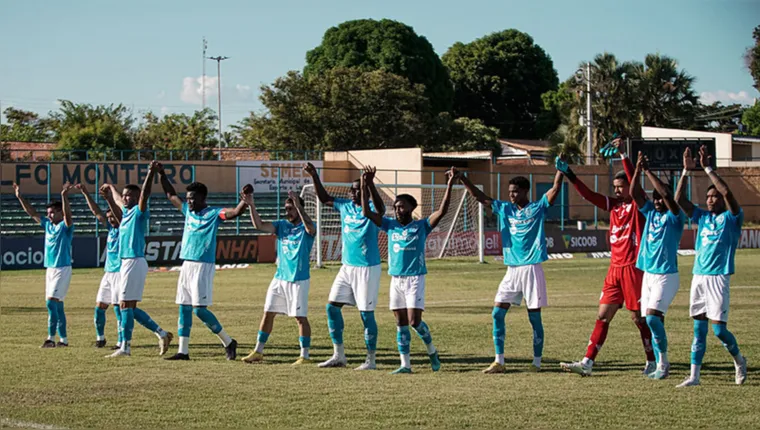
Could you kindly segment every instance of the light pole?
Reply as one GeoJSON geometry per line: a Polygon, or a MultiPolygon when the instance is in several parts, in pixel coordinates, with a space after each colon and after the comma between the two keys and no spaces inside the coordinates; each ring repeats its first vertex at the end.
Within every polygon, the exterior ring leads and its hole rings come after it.
{"type": "Polygon", "coordinates": [[[202,44],[202,79],[201,83],[202,101],[202,110],[205,110],[206,99],[205,88],[205,84],[206,74],[205,67],[207,42],[204,36],[202,44]]]}
{"type": "Polygon", "coordinates": [[[216,57],[209,57],[207,58],[217,62],[218,80],[218,124],[219,142],[218,146],[219,150],[218,159],[221,160],[222,156],[221,150],[223,137],[222,132],[222,122],[221,99],[221,61],[228,59],[230,57],[222,56],[218,56],[216,57]]]}
{"type": "Polygon", "coordinates": [[[585,69],[581,68],[576,71],[576,82],[580,82],[585,81],[586,85],[586,109],[584,121],[587,128],[586,161],[586,165],[590,165],[594,163],[595,159],[593,152],[593,132],[592,109],[591,78],[591,74],[590,63],[587,63],[585,69]]]}

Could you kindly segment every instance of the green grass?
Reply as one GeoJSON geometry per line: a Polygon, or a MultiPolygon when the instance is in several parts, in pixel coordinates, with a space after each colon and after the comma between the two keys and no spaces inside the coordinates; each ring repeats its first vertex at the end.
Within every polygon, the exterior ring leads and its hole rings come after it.
{"type": "MultiPolygon", "coordinates": [[[[106,351],[94,349],[93,305],[101,274],[100,270],[76,270],[66,302],[71,348],[39,350],[46,333],[46,311],[44,305],[44,275],[42,271],[3,272],[0,288],[0,427],[32,422],[61,427],[131,428],[205,427],[394,428],[400,427],[451,428],[621,428],[752,428],[760,422],[760,371],[760,339],[757,322],[760,318],[760,251],[740,251],[737,255],[737,273],[732,279],[730,326],[750,364],[747,385],[735,387],[731,358],[711,333],[700,388],[674,389],[688,372],[692,325],[687,313],[692,257],[680,257],[681,289],[667,316],[672,375],[668,381],[648,381],[639,374],[645,360],[638,334],[626,311],[619,313],[611,325],[610,333],[590,379],[559,371],[558,361],[580,359],[586,349],[608,260],[556,260],[545,263],[550,304],[543,314],[545,329],[544,372],[537,374],[527,372],[532,354],[532,338],[525,308],[513,308],[507,315],[507,375],[485,375],[480,372],[493,360],[490,315],[493,297],[506,268],[492,258],[484,266],[469,260],[430,261],[425,318],[441,354],[443,369],[436,374],[430,370],[421,340],[414,337],[412,347],[414,375],[388,375],[398,364],[393,316],[387,309],[389,278],[384,274],[377,317],[379,326],[378,363],[381,370],[374,372],[289,366],[298,356],[296,321],[278,316],[266,352],[266,364],[254,365],[226,361],[217,339],[196,318],[190,348],[191,362],[168,362],[158,358],[156,337],[137,325],[131,359],[105,360],[106,351]]],[[[214,311],[228,332],[241,343],[240,354],[248,353],[255,339],[267,286],[274,272],[273,265],[258,265],[248,269],[217,271],[214,311]]],[[[312,356],[324,361],[332,352],[323,308],[338,266],[312,271],[309,315],[313,326],[312,356]]],[[[177,310],[174,301],[177,273],[150,273],[142,307],[166,329],[176,333],[177,310]]],[[[356,309],[345,308],[345,343],[352,368],[364,359],[362,325],[356,309]]],[[[109,308],[106,333],[112,343],[115,337],[115,319],[109,308]]]]}

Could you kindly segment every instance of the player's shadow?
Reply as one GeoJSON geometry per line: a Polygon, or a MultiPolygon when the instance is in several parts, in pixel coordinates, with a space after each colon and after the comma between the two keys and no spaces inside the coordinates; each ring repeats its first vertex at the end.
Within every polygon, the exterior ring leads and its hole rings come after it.
{"type": "Polygon", "coordinates": [[[2,312],[4,315],[13,314],[40,313],[47,313],[48,311],[45,306],[27,307],[10,307],[2,306],[2,312]]]}

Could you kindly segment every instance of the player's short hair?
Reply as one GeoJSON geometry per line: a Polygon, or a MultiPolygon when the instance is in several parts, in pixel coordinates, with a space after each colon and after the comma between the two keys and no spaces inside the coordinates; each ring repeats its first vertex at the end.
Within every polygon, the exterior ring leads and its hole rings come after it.
{"type": "Polygon", "coordinates": [[[136,185],[132,184],[131,184],[124,186],[124,191],[129,191],[137,193],[140,193],[141,191],[140,187],[136,185]]]}
{"type": "Polygon", "coordinates": [[[706,195],[711,189],[716,189],[717,191],[717,187],[713,184],[712,184],[710,185],[709,185],[706,191],[706,195]]]}
{"type": "Polygon", "coordinates": [[[622,180],[626,182],[627,183],[629,182],[626,174],[625,171],[618,171],[615,175],[613,180],[622,180]]]}
{"type": "MultiPolygon", "coordinates": [[[[303,198],[300,196],[298,196],[298,200],[301,207],[304,207],[305,205],[303,198]]],[[[285,204],[289,203],[293,204],[294,203],[292,199],[291,198],[287,198],[285,204]]]]}
{"type": "Polygon", "coordinates": [[[526,178],[523,176],[516,176],[509,181],[509,184],[517,186],[519,189],[528,190],[530,189],[530,181],[526,178]]]}
{"type": "Polygon", "coordinates": [[[408,194],[401,194],[396,197],[395,201],[405,201],[411,205],[413,211],[418,205],[416,199],[412,196],[408,194]]]}
{"type": "Polygon", "coordinates": [[[654,199],[661,199],[662,197],[657,190],[653,190],[652,193],[653,200],[654,199]]]}
{"type": "Polygon", "coordinates": [[[51,208],[55,210],[56,211],[62,211],[62,202],[58,201],[54,201],[46,205],[46,209],[50,209],[51,208]]]}
{"type": "Polygon", "coordinates": [[[208,195],[208,190],[205,184],[198,182],[193,182],[186,187],[186,191],[190,192],[194,192],[197,194],[203,195],[204,197],[208,195]]]}

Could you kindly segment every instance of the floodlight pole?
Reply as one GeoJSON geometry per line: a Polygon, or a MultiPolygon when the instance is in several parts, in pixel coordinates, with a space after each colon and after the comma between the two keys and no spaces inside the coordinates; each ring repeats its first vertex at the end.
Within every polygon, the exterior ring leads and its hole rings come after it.
{"type": "Polygon", "coordinates": [[[591,74],[590,63],[587,63],[586,74],[587,91],[586,89],[587,97],[586,117],[587,133],[587,146],[586,150],[587,160],[586,164],[590,165],[594,163],[593,145],[593,135],[592,112],[591,78],[591,74]]]}
{"type": "Polygon", "coordinates": [[[217,62],[218,80],[218,132],[219,136],[218,151],[218,159],[221,160],[222,158],[222,142],[223,138],[222,131],[222,122],[221,99],[221,61],[228,59],[230,57],[222,56],[215,57],[208,57],[208,58],[217,62]]]}

